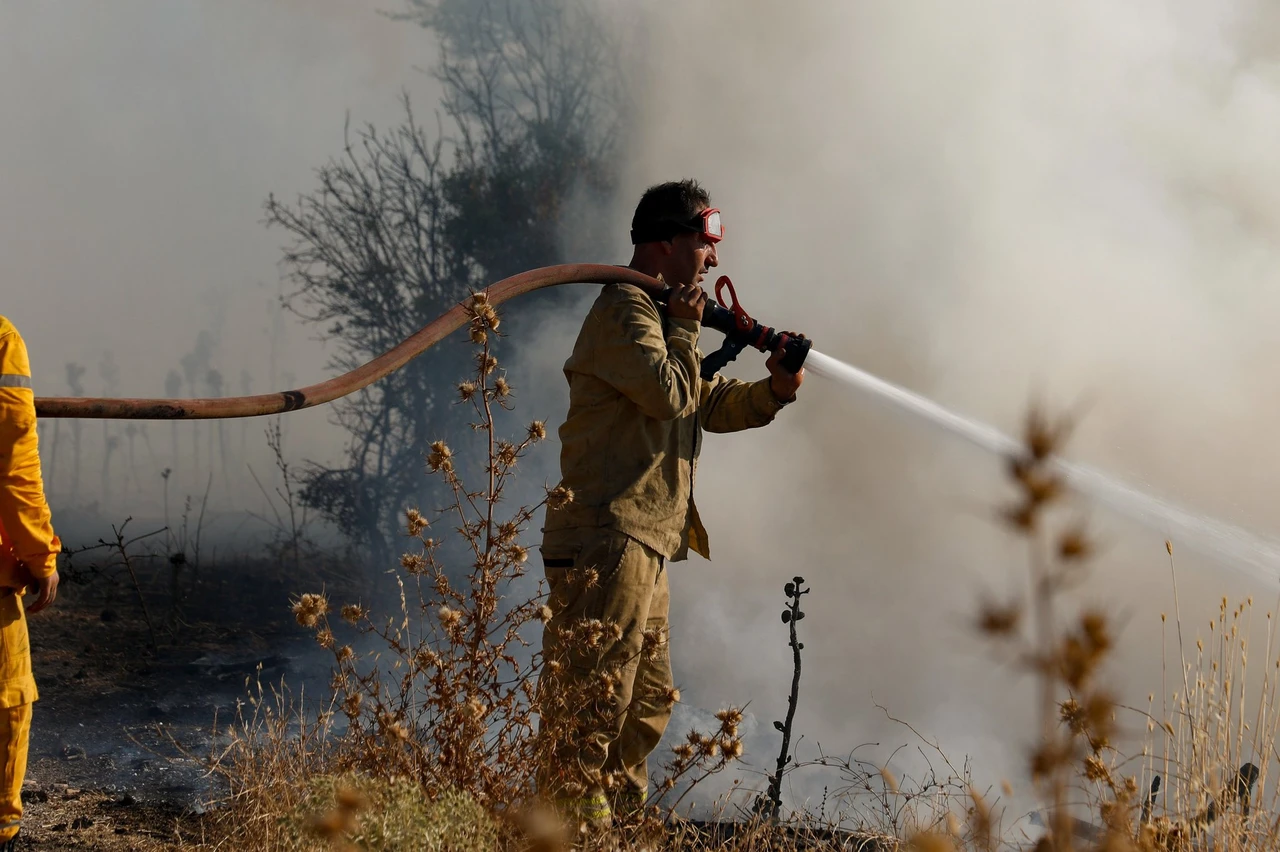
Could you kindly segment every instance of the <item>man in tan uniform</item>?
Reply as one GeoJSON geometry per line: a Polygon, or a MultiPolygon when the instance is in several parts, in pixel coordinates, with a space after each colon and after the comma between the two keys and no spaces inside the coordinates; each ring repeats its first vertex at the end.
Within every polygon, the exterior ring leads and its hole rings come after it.
{"type": "Polygon", "coordinates": [[[592,825],[608,825],[616,813],[640,807],[648,793],[648,760],[667,726],[676,697],[667,646],[669,592],[666,563],[685,559],[690,549],[710,559],[708,540],[692,497],[702,432],[730,432],[765,426],[794,398],[804,376],[782,368],[778,351],[766,361],[770,376],[750,383],[715,375],[710,381],[701,380],[700,321],[708,296],[700,285],[708,270],[718,265],[717,244],[724,234],[707,193],[692,180],[652,186],[641,198],[632,220],[633,269],[663,280],[674,289],[665,309],[639,288],[628,285],[605,285],[588,314],[564,370],[570,389],[569,411],[560,431],[562,485],[573,492],[571,501],[548,506],[541,551],[550,593],[551,618],[544,629],[541,728],[556,731],[556,756],[542,768],[538,784],[564,812],[592,825]]]}
{"type": "Polygon", "coordinates": [[[25,343],[12,323],[0,315],[0,852],[15,848],[22,813],[21,790],[25,775],[33,703],[38,697],[32,670],[22,594],[31,586],[39,595],[27,612],[36,613],[54,600],[58,584],[56,559],[62,545],[52,529],[51,516],[43,490],[37,442],[36,419],[30,369],[25,343]]]}

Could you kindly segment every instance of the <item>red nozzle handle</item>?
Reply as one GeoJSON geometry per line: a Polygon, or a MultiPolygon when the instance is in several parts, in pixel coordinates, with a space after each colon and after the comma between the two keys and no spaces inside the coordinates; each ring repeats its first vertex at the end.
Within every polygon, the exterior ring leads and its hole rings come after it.
{"type": "Polygon", "coordinates": [[[754,327],[755,322],[745,311],[739,303],[734,287],[728,276],[722,275],[716,282],[715,290],[716,300],[729,309],[733,313],[736,325],[739,330],[744,332],[749,331],[754,327]],[[732,304],[726,304],[721,290],[728,288],[732,304]]]}

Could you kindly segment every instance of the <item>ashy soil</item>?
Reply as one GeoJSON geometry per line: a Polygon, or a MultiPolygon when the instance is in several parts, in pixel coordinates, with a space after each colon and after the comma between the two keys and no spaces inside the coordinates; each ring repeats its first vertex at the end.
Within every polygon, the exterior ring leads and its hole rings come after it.
{"type": "Polygon", "coordinates": [[[176,613],[169,590],[147,593],[149,626],[129,577],[66,573],[54,605],[28,619],[34,670],[40,697],[35,706],[24,800],[23,838],[38,849],[151,850],[176,848],[177,832],[199,836],[202,815],[220,793],[217,777],[206,771],[205,761],[215,745],[215,719],[221,726],[234,718],[237,702],[248,698],[250,680],[323,690],[327,674],[313,640],[292,621],[289,600],[300,590],[271,577],[284,573],[273,565],[222,566],[183,592],[176,613]]]}

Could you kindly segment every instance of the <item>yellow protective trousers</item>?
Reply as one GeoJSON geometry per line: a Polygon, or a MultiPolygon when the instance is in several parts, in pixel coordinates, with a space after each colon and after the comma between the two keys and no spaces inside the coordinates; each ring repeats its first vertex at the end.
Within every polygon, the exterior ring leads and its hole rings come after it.
{"type": "Polygon", "coordinates": [[[591,528],[546,533],[541,547],[552,615],[543,633],[544,666],[539,687],[540,732],[554,740],[539,774],[539,788],[564,810],[589,823],[609,822],[619,810],[629,810],[644,802],[648,789],[648,758],[660,741],[671,717],[674,695],[668,638],[669,590],[665,559],[647,545],[614,530],[591,528]]]}
{"type": "Polygon", "coordinates": [[[32,716],[32,705],[28,703],[8,708],[0,708],[0,801],[0,842],[5,842],[18,834],[23,811],[21,793],[27,765],[29,738],[32,716]]]}
{"type": "Polygon", "coordinates": [[[17,834],[23,810],[21,798],[21,791],[26,772],[33,703],[38,697],[32,669],[27,625],[21,595],[13,589],[0,589],[0,842],[6,841],[17,834]]]}

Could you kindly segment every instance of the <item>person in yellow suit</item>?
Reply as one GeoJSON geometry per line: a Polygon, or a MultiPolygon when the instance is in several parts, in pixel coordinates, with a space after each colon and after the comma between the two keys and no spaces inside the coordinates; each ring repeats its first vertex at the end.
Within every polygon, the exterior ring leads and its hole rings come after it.
{"type": "Polygon", "coordinates": [[[33,702],[38,698],[31,662],[26,616],[47,607],[55,598],[58,584],[57,559],[62,545],[51,524],[51,514],[44,494],[38,450],[35,409],[29,361],[25,344],[14,325],[0,315],[0,852],[15,849],[22,813],[21,791],[26,771],[33,702]],[[38,598],[24,610],[22,595],[33,587],[38,598]]]}

